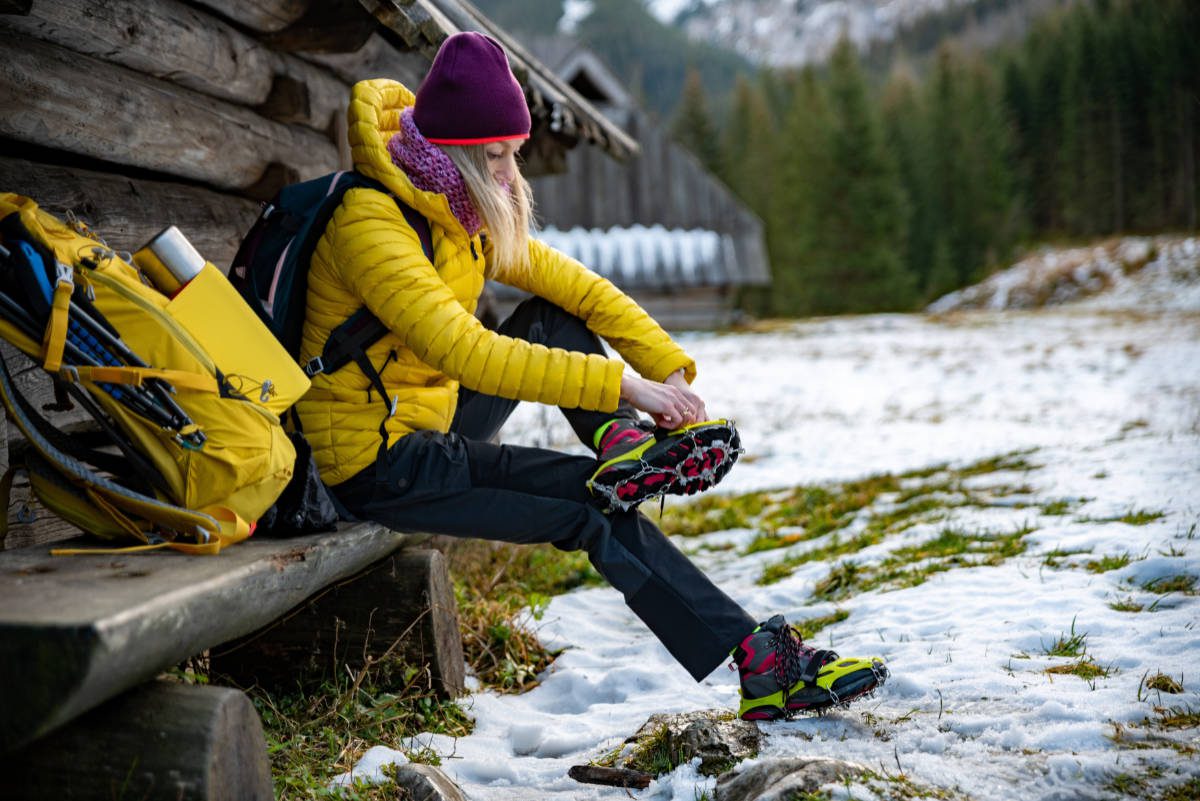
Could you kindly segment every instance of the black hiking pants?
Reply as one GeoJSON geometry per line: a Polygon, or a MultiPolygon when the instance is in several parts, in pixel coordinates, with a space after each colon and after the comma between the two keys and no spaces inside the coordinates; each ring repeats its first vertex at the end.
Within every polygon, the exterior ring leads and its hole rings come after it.
{"type": "MultiPolygon", "coordinates": [[[[450,433],[418,431],[401,438],[376,464],[331,489],[350,513],[398,531],[424,532],[524,544],[549,543],[563,550],[585,550],[597,571],[624,596],[625,602],[697,681],[727,659],[730,652],[757,623],[683,555],[650,520],[635,510],[605,514],[593,505],[585,483],[597,465],[595,458],[566,454],[547,449],[495,444],[491,441],[519,402],[463,389],[450,433]]],[[[603,354],[603,345],[584,323],[553,304],[537,298],[523,302],[500,327],[498,332],[555,348],[603,354]]],[[[591,448],[594,431],[615,415],[565,408],[563,413],[581,440],[591,448]]],[[[617,414],[632,417],[636,412],[625,405],[617,414]]]]}

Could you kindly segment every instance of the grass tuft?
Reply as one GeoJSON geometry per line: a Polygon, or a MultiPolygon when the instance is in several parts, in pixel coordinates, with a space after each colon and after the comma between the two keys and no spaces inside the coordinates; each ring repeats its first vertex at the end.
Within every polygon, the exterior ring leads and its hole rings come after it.
{"type": "Polygon", "coordinates": [[[1131,596],[1127,596],[1117,601],[1108,604],[1109,608],[1122,612],[1130,612],[1134,613],[1143,611],[1144,606],[1134,601],[1131,596]]]}
{"type": "Polygon", "coordinates": [[[1179,575],[1159,577],[1143,584],[1143,589],[1154,593],[1165,594],[1173,592],[1179,592],[1189,595],[1196,595],[1196,587],[1197,577],[1189,574],[1179,574],[1179,575]]]}
{"type": "Polygon", "coordinates": [[[1143,684],[1146,689],[1173,694],[1178,694],[1184,691],[1182,684],[1171,677],[1160,672],[1146,679],[1143,684]]]}
{"type": "Polygon", "coordinates": [[[1091,560],[1086,563],[1085,567],[1089,572],[1098,573],[1102,573],[1107,572],[1125,567],[1133,561],[1133,557],[1128,552],[1124,552],[1116,555],[1105,555],[1097,560],[1091,560]]]}
{"type": "Polygon", "coordinates": [[[1083,632],[1076,632],[1076,621],[1073,617],[1070,632],[1061,634],[1059,638],[1047,648],[1043,642],[1043,652],[1048,656],[1075,657],[1082,657],[1086,650],[1086,642],[1087,634],[1083,632]]]}
{"type": "Polygon", "coordinates": [[[1107,678],[1112,672],[1112,668],[1105,668],[1096,663],[1089,657],[1083,657],[1075,662],[1046,668],[1044,673],[1054,675],[1074,675],[1086,681],[1093,681],[1098,678],[1107,678]]]}

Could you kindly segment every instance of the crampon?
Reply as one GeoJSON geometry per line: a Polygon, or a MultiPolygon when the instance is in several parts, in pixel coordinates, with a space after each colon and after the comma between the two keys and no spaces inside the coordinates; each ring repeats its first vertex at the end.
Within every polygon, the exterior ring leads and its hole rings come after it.
{"type": "Polygon", "coordinates": [[[743,450],[734,421],[721,419],[697,423],[660,434],[648,439],[636,448],[603,462],[587,482],[587,486],[604,512],[627,511],[643,502],[670,494],[691,495],[708,489],[717,484],[729,471],[743,450]]]}

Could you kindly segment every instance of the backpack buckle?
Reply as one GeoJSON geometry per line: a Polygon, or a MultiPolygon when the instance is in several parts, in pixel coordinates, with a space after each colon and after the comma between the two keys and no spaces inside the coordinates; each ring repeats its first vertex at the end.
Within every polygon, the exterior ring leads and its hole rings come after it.
{"type": "Polygon", "coordinates": [[[311,378],[324,372],[324,365],[321,356],[316,356],[303,365],[303,369],[306,375],[311,378]]]}

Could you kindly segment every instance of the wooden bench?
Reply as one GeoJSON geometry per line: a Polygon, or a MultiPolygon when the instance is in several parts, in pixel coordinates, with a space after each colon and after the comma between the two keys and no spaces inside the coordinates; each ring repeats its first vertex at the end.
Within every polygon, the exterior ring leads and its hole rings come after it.
{"type": "Polygon", "coordinates": [[[421,546],[428,537],[395,533],[372,524],[343,524],[337,532],[286,539],[251,539],[210,558],[169,553],[54,557],[42,546],[0,551],[0,771],[4,799],[271,799],[273,787],[261,723],[248,697],[238,689],[153,680],[166,670],[205,651],[240,686],[292,677],[306,664],[331,669],[388,651],[402,637],[401,655],[428,664],[434,690],[450,697],[463,691],[463,661],[453,594],[442,553],[421,546]]]}

